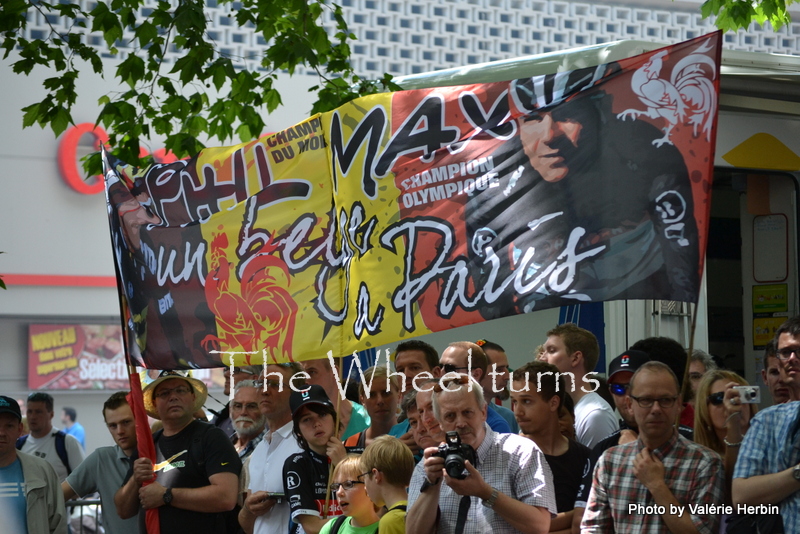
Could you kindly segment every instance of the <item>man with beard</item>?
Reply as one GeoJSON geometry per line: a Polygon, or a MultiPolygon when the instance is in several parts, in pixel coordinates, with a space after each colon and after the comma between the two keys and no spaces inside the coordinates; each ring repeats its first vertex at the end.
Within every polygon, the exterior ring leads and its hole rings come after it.
{"type": "Polygon", "coordinates": [[[246,380],[236,384],[233,400],[230,404],[230,413],[236,435],[234,445],[242,462],[250,455],[261,440],[265,427],[265,417],[260,408],[261,397],[260,384],[251,380],[246,380]]]}
{"type": "Polygon", "coordinates": [[[696,266],[699,253],[691,185],[681,152],[669,143],[656,148],[653,143],[664,132],[642,120],[623,122],[612,113],[612,95],[591,87],[619,68],[615,64],[520,80],[511,83],[511,97],[520,115],[516,120],[518,136],[506,143],[494,157],[500,185],[475,196],[467,203],[470,250],[476,257],[472,262],[485,291],[481,312],[487,319],[552,306],[577,301],[654,298],[694,301],[700,283],[696,266]],[[502,282],[514,276],[526,289],[513,297],[505,297],[497,290],[502,282]],[[571,258],[578,265],[573,269],[556,270],[558,263],[571,258]]]}
{"type": "Polygon", "coordinates": [[[411,481],[409,493],[409,509],[406,521],[407,532],[422,533],[443,532],[464,532],[465,525],[469,525],[469,532],[492,532],[496,533],[527,532],[545,533],[549,531],[551,515],[556,512],[552,476],[543,455],[533,442],[515,434],[497,434],[486,423],[487,408],[480,384],[470,375],[460,375],[454,379],[443,378],[433,393],[434,412],[444,432],[456,432],[461,444],[473,447],[478,466],[466,459],[465,470],[468,474],[457,478],[445,473],[445,459],[435,453],[439,450],[433,446],[424,450],[424,459],[416,467],[411,481]]]}

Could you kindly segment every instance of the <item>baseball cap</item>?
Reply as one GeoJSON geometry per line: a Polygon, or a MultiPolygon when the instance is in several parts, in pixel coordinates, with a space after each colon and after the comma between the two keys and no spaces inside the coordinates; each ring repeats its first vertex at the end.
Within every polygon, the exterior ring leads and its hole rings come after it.
{"type": "Polygon", "coordinates": [[[608,380],[610,381],[613,375],[621,371],[628,371],[632,373],[650,360],[649,356],[645,352],[636,350],[627,350],[612,360],[609,365],[609,369],[608,380]]]}
{"type": "Polygon", "coordinates": [[[323,387],[318,385],[311,385],[309,388],[301,391],[294,391],[291,393],[289,401],[292,414],[293,417],[303,407],[310,404],[318,404],[328,406],[333,409],[335,408],[327,395],[323,387]]]}
{"type": "Polygon", "coordinates": [[[16,416],[21,422],[22,417],[20,408],[16,400],[6,396],[0,396],[0,413],[9,413],[16,416]]]}

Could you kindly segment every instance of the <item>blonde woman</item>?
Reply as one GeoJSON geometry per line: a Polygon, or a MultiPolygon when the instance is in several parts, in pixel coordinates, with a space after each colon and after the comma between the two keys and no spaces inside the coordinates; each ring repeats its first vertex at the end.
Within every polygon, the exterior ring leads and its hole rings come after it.
{"type": "Polygon", "coordinates": [[[714,370],[705,374],[698,386],[695,407],[695,418],[694,433],[695,441],[719,453],[723,457],[726,476],[726,502],[731,503],[730,488],[733,471],[743,437],[749,427],[750,421],[757,411],[757,404],[742,404],[740,396],[734,387],[748,385],[745,379],[732,371],[714,370]]]}

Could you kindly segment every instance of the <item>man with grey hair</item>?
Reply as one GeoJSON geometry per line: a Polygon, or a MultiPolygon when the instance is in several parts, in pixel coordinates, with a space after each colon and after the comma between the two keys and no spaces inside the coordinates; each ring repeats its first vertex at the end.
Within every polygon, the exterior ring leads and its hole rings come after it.
{"type": "Polygon", "coordinates": [[[548,533],[551,519],[556,513],[552,476],[544,456],[532,441],[517,435],[495,433],[486,423],[487,407],[480,384],[474,377],[449,373],[433,386],[433,409],[443,431],[450,433],[447,441],[458,439],[462,446],[466,445],[475,450],[476,466],[467,459],[464,471],[459,477],[445,471],[445,460],[435,447],[425,448],[423,461],[416,466],[410,485],[408,515],[406,521],[407,532],[422,533],[443,533],[464,532],[464,526],[469,524],[469,532],[492,532],[496,534],[521,532],[548,533]]]}
{"type": "Polygon", "coordinates": [[[261,398],[261,383],[251,380],[246,380],[235,384],[234,398],[230,403],[230,415],[236,435],[234,446],[243,462],[250,455],[261,440],[264,432],[266,419],[260,408],[261,398]]]}
{"type": "Polygon", "coordinates": [[[681,407],[677,377],[666,364],[654,360],[642,365],[632,376],[627,398],[639,430],[638,440],[606,450],[598,461],[594,471],[591,491],[581,525],[582,534],[605,532],[630,533],[665,533],[674,532],[711,534],[717,532],[720,518],[715,507],[723,502],[725,480],[722,461],[716,453],[681,436],[675,427],[681,407]]]}

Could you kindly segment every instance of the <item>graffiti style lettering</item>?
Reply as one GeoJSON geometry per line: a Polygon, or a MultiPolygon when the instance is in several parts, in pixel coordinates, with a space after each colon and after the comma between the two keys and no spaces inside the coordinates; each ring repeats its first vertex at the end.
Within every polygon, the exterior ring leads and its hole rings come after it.
{"type": "Polygon", "coordinates": [[[494,138],[506,140],[516,135],[517,128],[516,121],[511,120],[508,98],[508,91],[504,90],[496,97],[489,110],[485,111],[478,96],[471,91],[460,92],[458,99],[460,108],[465,117],[474,129],[473,133],[464,141],[455,143],[446,147],[451,154],[459,153],[467,146],[472,139],[484,131],[494,138]]]}
{"type": "Polygon", "coordinates": [[[157,272],[156,271],[158,285],[163,287],[167,282],[167,278],[173,284],[177,284],[191,279],[192,271],[196,269],[196,275],[201,282],[205,280],[205,273],[203,273],[204,261],[206,249],[206,243],[202,242],[195,244],[196,248],[192,253],[193,242],[186,242],[182,265],[176,265],[176,261],[179,251],[171,247],[167,250],[166,246],[160,246],[158,251],[157,272]]]}
{"type": "Polygon", "coordinates": [[[361,339],[365,331],[367,335],[375,335],[381,331],[380,326],[385,310],[384,306],[379,304],[372,319],[369,316],[370,297],[369,290],[366,284],[362,282],[359,288],[357,304],[357,314],[354,323],[354,333],[357,339],[361,339]]]}
{"type": "Polygon", "coordinates": [[[367,150],[363,157],[362,164],[359,170],[362,177],[362,190],[371,199],[376,199],[377,185],[372,175],[373,162],[377,153],[387,125],[387,118],[383,107],[375,107],[362,118],[345,147],[342,129],[342,120],[338,110],[333,112],[330,135],[332,166],[332,176],[334,191],[338,191],[338,181],[339,171],[343,176],[348,173],[353,162],[361,152],[361,146],[368,139],[367,150]]]}
{"type": "Polygon", "coordinates": [[[380,244],[387,249],[399,255],[395,242],[400,236],[405,238],[403,283],[392,294],[392,304],[395,311],[402,312],[404,329],[414,332],[413,305],[434,281],[443,279],[443,286],[439,295],[438,312],[443,318],[451,317],[457,307],[470,311],[477,310],[481,305],[496,303],[512,284],[515,292],[521,297],[535,292],[547,294],[567,292],[574,286],[579,263],[601,253],[607,247],[600,245],[578,253],[577,248],[586,230],[579,227],[573,229],[562,252],[549,264],[537,267],[534,263],[535,248],[529,246],[514,264],[512,272],[503,278],[501,274],[501,261],[493,249],[487,246],[483,251],[487,275],[482,284],[478,284],[469,269],[467,260],[460,256],[448,261],[454,247],[455,237],[453,229],[447,222],[430,218],[414,218],[405,220],[389,227],[380,237],[380,244]],[[422,234],[431,232],[440,236],[440,243],[434,257],[422,271],[414,272],[413,261],[422,234]],[[470,286],[478,288],[470,295],[470,286]]]}
{"type": "Polygon", "coordinates": [[[415,330],[413,318],[413,306],[416,301],[432,281],[446,271],[445,264],[445,259],[453,250],[455,238],[452,226],[446,221],[431,218],[417,217],[406,219],[389,227],[380,237],[380,242],[383,247],[397,254],[398,250],[394,243],[401,236],[406,236],[406,249],[404,257],[404,283],[396,288],[392,296],[392,304],[395,311],[402,311],[404,328],[410,332],[415,330]],[[417,273],[413,273],[413,261],[418,240],[418,235],[423,232],[429,232],[437,234],[441,237],[441,244],[434,260],[424,269],[417,273]]]}
{"type": "Polygon", "coordinates": [[[436,150],[455,142],[460,138],[461,133],[458,127],[452,126],[446,126],[444,99],[442,95],[436,94],[425,97],[407,117],[394,134],[376,163],[375,168],[375,174],[380,177],[386,176],[398,157],[408,154],[419,153],[423,161],[430,158],[436,150]]]}

